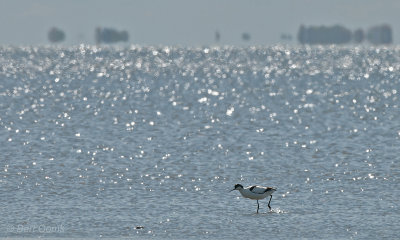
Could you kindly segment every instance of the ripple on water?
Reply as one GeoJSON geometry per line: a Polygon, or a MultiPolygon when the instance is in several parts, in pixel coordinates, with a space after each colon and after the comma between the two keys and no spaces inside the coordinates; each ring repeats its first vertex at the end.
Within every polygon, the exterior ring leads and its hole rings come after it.
{"type": "Polygon", "coordinates": [[[397,157],[400,128],[395,120],[399,118],[399,47],[233,47],[182,48],[178,47],[141,47],[115,48],[80,45],[75,47],[0,47],[0,153],[0,197],[4,216],[0,221],[1,237],[123,237],[181,238],[194,237],[243,238],[250,231],[256,239],[265,236],[265,218],[271,236],[278,238],[340,238],[377,236],[392,239],[398,238],[396,222],[400,213],[396,207],[400,192],[397,188],[400,175],[397,157]],[[254,203],[227,193],[234,183],[255,184],[277,186],[278,190],[274,195],[272,212],[254,213],[254,203]],[[25,226],[27,230],[39,225],[53,227],[62,225],[65,232],[15,232],[12,227],[25,226]]]}

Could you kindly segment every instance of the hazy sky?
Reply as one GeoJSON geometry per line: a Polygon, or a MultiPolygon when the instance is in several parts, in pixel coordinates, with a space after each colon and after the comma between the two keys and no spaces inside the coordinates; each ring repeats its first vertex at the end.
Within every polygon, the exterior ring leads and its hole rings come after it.
{"type": "Polygon", "coordinates": [[[371,26],[387,23],[392,26],[394,39],[394,43],[400,44],[400,0],[394,0],[252,0],[122,0],[0,0],[0,44],[26,45],[47,44],[47,33],[50,28],[55,26],[63,30],[67,37],[63,44],[94,43],[94,33],[96,26],[109,27],[128,31],[130,36],[130,43],[146,45],[200,45],[215,44],[215,31],[220,31],[221,37],[220,44],[258,44],[265,45],[279,43],[281,33],[291,33],[294,38],[293,43],[297,43],[296,36],[300,24],[311,25],[327,25],[340,24],[353,30],[360,28],[367,29],[371,26]],[[251,35],[250,42],[244,43],[241,36],[245,31],[251,35]]]}

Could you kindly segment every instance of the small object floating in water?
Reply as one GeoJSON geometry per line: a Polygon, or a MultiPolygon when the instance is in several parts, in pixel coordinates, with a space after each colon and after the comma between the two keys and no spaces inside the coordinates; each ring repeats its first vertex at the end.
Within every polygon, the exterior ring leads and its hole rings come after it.
{"type": "Polygon", "coordinates": [[[144,226],[136,226],[135,229],[144,229],[144,226]]]}
{"type": "Polygon", "coordinates": [[[270,195],[270,199],[268,203],[268,206],[271,212],[271,208],[270,203],[272,199],[272,195],[276,190],[276,188],[271,187],[267,187],[257,186],[255,185],[244,188],[241,184],[236,184],[234,188],[230,191],[238,190],[241,194],[243,197],[255,200],[257,200],[257,214],[259,209],[259,205],[258,200],[259,200],[263,199],[270,195]]]}

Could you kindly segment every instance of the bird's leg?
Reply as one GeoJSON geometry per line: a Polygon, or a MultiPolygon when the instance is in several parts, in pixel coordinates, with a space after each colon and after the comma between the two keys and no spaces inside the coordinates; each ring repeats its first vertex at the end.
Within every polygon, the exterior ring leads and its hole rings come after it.
{"type": "Polygon", "coordinates": [[[257,206],[258,204],[257,210],[257,214],[259,210],[259,203],[257,199],[257,206]]]}
{"type": "Polygon", "coordinates": [[[268,206],[271,212],[271,208],[270,203],[272,199],[272,195],[271,195],[268,205],[268,206]]]}

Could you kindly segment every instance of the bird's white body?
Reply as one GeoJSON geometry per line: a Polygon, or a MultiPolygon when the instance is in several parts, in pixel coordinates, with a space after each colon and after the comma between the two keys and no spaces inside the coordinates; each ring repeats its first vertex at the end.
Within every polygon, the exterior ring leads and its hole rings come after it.
{"type": "Polygon", "coordinates": [[[255,200],[258,200],[263,199],[269,196],[274,192],[277,190],[275,188],[258,186],[248,186],[250,187],[243,188],[239,188],[238,190],[241,194],[243,197],[255,200]]]}

